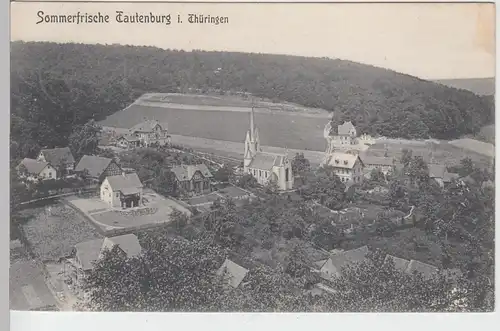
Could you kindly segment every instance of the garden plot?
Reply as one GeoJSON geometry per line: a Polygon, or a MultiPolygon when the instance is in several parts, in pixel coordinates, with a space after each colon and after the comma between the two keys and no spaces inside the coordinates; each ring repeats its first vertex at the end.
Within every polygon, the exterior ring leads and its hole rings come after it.
{"type": "Polygon", "coordinates": [[[78,243],[102,237],[91,224],[86,221],[84,217],[71,208],[62,204],[57,204],[50,206],[32,209],[28,211],[32,217],[23,227],[24,234],[34,254],[42,261],[56,261],[60,259],[71,255],[74,245],[78,243]]]}

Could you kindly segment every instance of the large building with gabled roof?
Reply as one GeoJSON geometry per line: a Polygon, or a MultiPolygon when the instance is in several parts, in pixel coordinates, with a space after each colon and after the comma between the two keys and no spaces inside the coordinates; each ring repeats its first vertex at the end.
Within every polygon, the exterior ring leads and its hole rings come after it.
{"type": "MultiPolygon", "coordinates": [[[[131,135],[139,140],[142,146],[147,147],[155,144],[161,146],[167,145],[170,141],[170,135],[168,135],[166,124],[160,124],[160,122],[156,120],[146,120],[140,123],[139,123],[134,126],[129,130],[131,135]]],[[[128,138],[130,140],[134,138],[128,138]]]]}
{"type": "Polygon", "coordinates": [[[250,129],[247,131],[245,140],[244,161],[244,173],[251,174],[257,181],[260,185],[267,185],[270,181],[274,181],[277,185],[278,189],[282,191],[290,190],[293,188],[294,180],[291,164],[287,154],[269,153],[262,152],[260,144],[260,140],[258,130],[255,126],[254,121],[254,111],[252,106],[250,121],[250,129]]]}
{"type": "Polygon", "coordinates": [[[61,147],[63,148],[42,149],[39,154],[37,158],[38,161],[46,162],[51,164],[55,168],[59,170],[58,176],[62,176],[60,169],[64,169],[67,173],[71,173],[74,169],[75,164],[75,160],[73,155],[68,147],[61,147]]]}
{"type": "Polygon", "coordinates": [[[102,200],[112,207],[118,208],[139,207],[142,201],[143,185],[136,173],[124,174],[121,175],[109,176],[102,182],[100,189],[100,196],[102,200]]]}
{"type": "Polygon", "coordinates": [[[364,164],[359,155],[353,153],[335,152],[327,154],[325,160],[322,165],[325,166],[329,166],[333,167],[335,173],[340,179],[344,183],[349,184],[357,184],[362,182],[364,177],[364,164]]]}
{"type": "Polygon", "coordinates": [[[18,176],[23,179],[27,181],[34,182],[41,180],[48,180],[57,178],[57,173],[56,169],[47,162],[35,160],[34,159],[24,158],[17,167],[18,176]]]}

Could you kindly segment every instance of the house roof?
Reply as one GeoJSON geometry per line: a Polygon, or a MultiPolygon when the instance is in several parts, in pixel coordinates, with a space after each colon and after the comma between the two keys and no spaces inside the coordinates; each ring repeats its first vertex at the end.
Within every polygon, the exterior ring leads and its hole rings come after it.
{"type": "Polygon", "coordinates": [[[44,156],[45,160],[54,166],[57,166],[62,163],[74,163],[75,161],[73,156],[69,148],[67,147],[61,147],[63,148],[43,149],[41,150],[41,154],[44,156]]]}
{"type": "Polygon", "coordinates": [[[84,155],[78,163],[75,169],[78,172],[82,171],[87,170],[89,175],[92,177],[99,177],[107,168],[112,161],[113,160],[108,158],[97,156],[84,155]]]}
{"type": "Polygon", "coordinates": [[[31,261],[19,261],[11,264],[9,271],[9,293],[10,309],[15,310],[35,310],[57,306],[55,299],[48,288],[45,282],[45,278],[41,270],[31,261]]]}
{"type": "Polygon", "coordinates": [[[358,159],[362,162],[358,155],[350,154],[351,153],[334,152],[329,155],[326,164],[332,166],[336,168],[339,168],[352,169],[358,159]]]}
{"type": "Polygon", "coordinates": [[[121,191],[124,195],[127,192],[137,192],[137,188],[142,188],[143,186],[137,174],[135,173],[128,173],[130,174],[125,174],[105,177],[109,183],[113,191],[121,191]]]}
{"type": "Polygon", "coordinates": [[[76,255],[81,265],[83,270],[88,270],[92,269],[93,265],[99,258],[104,249],[111,249],[116,245],[118,245],[122,251],[126,253],[128,257],[133,257],[139,255],[142,250],[137,237],[131,234],[121,236],[102,238],[79,243],[75,245],[76,251],[76,255]]]}
{"type": "Polygon", "coordinates": [[[443,181],[447,183],[451,182],[453,179],[457,179],[459,178],[459,174],[454,173],[450,173],[446,171],[444,174],[443,181]]]}
{"type": "Polygon", "coordinates": [[[392,259],[393,263],[394,261],[394,266],[396,270],[403,272],[405,272],[410,262],[411,261],[401,258],[390,255],[387,255],[385,259],[385,263],[386,262],[392,259]]]}
{"type": "Polygon", "coordinates": [[[209,178],[213,177],[213,176],[205,164],[199,164],[197,165],[182,165],[174,166],[170,169],[175,175],[177,179],[177,180],[182,181],[191,180],[194,175],[197,171],[200,171],[203,176],[209,178]]]}
{"type": "Polygon", "coordinates": [[[285,154],[277,154],[261,152],[258,152],[254,157],[248,167],[257,169],[262,170],[270,171],[273,166],[283,166],[287,157],[285,154]]]}
{"type": "Polygon", "coordinates": [[[411,260],[408,265],[407,270],[406,268],[406,273],[411,274],[413,274],[415,271],[422,274],[423,277],[427,279],[432,277],[438,270],[437,268],[433,266],[419,261],[413,260],[411,260]]]}
{"type": "Polygon", "coordinates": [[[141,141],[139,140],[141,139],[133,135],[129,134],[125,134],[121,136],[117,139],[124,139],[128,141],[129,142],[141,141]]]}
{"type": "Polygon", "coordinates": [[[42,170],[46,167],[47,167],[48,163],[46,162],[36,160],[27,158],[24,158],[20,163],[18,166],[18,169],[21,165],[24,166],[29,174],[33,174],[37,175],[41,173],[42,170]]]}
{"type": "Polygon", "coordinates": [[[360,156],[360,157],[365,165],[369,165],[388,166],[392,166],[393,164],[393,158],[387,157],[380,157],[368,155],[362,155],[364,156],[360,156]]]}
{"type": "Polygon", "coordinates": [[[248,269],[245,268],[237,264],[226,258],[224,262],[221,267],[217,270],[216,274],[219,276],[227,277],[228,284],[234,288],[238,287],[248,273],[248,269]]]}
{"type": "Polygon", "coordinates": [[[444,165],[438,164],[430,164],[428,165],[429,171],[429,177],[432,178],[444,178],[446,170],[446,168],[444,165]]]}
{"type": "Polygon", "coordinates": [[[367,246],[362,246],[362,247],[355,249],[335,254],[331,255],[327,262],[325,263],[321,269],[321,273],[337,274],[341,272],[342,268],[350,264],[357,263],[364,261],[369,250],[367,246]]]}
{"type": "Polygon", "coordinates": [[[158,124],[163,130],[163,126],[156,120],[147,120],[145,121],[140,123],[133,126],[130,130],[132,132],[151,132],[158,124]]]}
{"type": "Polygon", "coordinates": [[[338,135],[347,135],[351,134],[348,132],[352,129],[356,129],[355,128],[351,121],[347,122],[342,123],[344,124],[338,125],[338,135]]]}
{"type": "Polygon", "coordinates": [[[93,267],[92,263],[98,260],[100,255],[104,240],[103,238],[99,238],[101,239],[96,239],[84,242],[79,243],[75,245],[76,251],[76,255],[81,265],[83,270],[89,270],[93,267]]]}
{"type": "Polygon", "coordinates": [[[134,257],[140,254],[142,249],[139,243],[137,236],[133,234],[128,234],[114,237],[109,237],[105,238],[103,244],[103,248],[108,247],[110,250],[113,246],[117,245],[126,253],[128,257],[134,257]]]}

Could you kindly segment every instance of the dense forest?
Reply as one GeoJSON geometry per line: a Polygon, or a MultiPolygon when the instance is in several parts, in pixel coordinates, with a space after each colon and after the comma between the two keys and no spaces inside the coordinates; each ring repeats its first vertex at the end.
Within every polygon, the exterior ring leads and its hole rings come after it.
{"type": "Polygon", "coordinates": [[[132,46],[13,42],[11,46],[11,151],[14,157],[30,156],[43,146],[65,145],[75,126],[79,126],[91,119],[99,120],[125,107],[145,92],[184,92],[196,90],[206,94],[221,91],[248,92],[258,97],[295,103],[309,107],[319,107],[335,113],[335,120],[352,119],[362,132],[392,137],[449,139],[478,132],[483,125],[493,123],[494,113],[492,97],[484,98],[467,91],[454,89],[388,70],[341,60],[274,55],[195,51],[191,52],[132,46]]]}

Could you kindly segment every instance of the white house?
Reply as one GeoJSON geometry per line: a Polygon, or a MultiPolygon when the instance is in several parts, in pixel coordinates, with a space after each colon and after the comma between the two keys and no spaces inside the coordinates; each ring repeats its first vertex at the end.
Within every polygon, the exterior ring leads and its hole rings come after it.
{"type": "MultiPolygon", "coordinates": [[[[75,160],[69,148],[67,147],[62,148],[42,149],[36,160],[49,163],[58,170],[63,166],[67,174],[71,174],[73,172],[75,165],[75,160]]],[[[64,174],[58,173],[59,176],[64,176],[64,174]]]]}
{"type": "Polygon", "coordinates": [[[136,173],[124,174],[106,177],[100,188],[100,196],[102,200],[112,207],[119,208],[138,207],[142,200],[143,186],[137,174],[136,173]]]}
{"type": "Polygon", "coordinates": [[[333,166],[335,174],[339,177],[341,181],[345,183],[354,184],[360,183],[363,181],[364,173],[363,175],[364,164],[358,155],[349,153],[338,152],[334,152],[329,154],[328,153],[323,165],[333,166]]]}
{"type": "Polygon", "coordinates": [[[24,158],[17,167],[18,175],[19,177],[28,181],[48,180],[57,178],[57,173],[56,169],[47,162],[40,161],[32,159],[24,158]]]}

